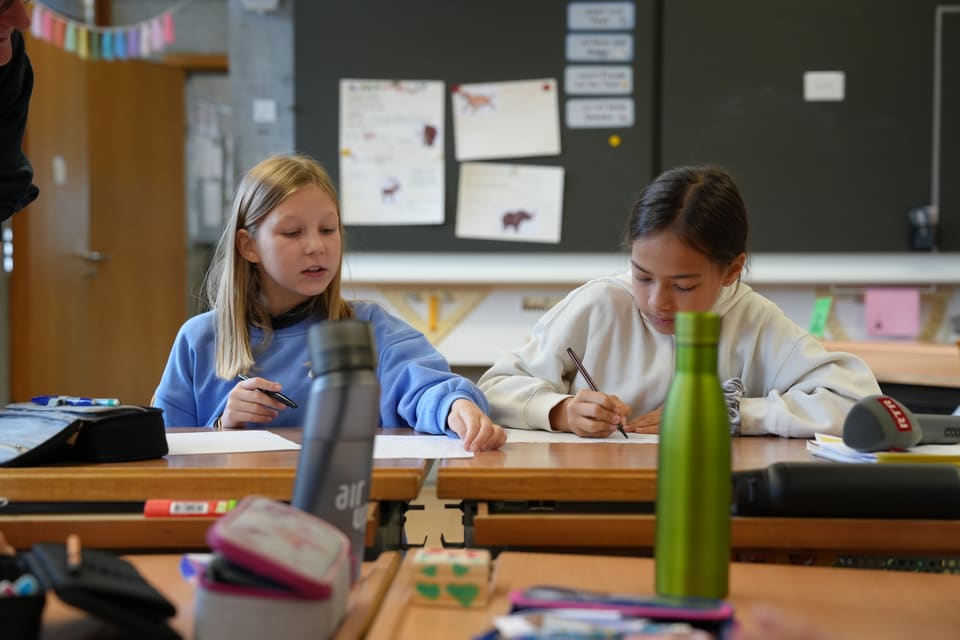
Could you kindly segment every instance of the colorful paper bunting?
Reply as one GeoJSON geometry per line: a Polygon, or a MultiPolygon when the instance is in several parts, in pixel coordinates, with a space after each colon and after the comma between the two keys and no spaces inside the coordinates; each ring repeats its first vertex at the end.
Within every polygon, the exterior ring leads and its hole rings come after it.
{"type": "Polygon", "coordinates": [[[174,14],[193,0],[181,0],[159,15],[134,24],[104,27],[91,25],[63,16],[39,1],[33,3],[30,31],[33,37],[50,43],[83,59],[112,61],[147,57],[160,52],[176,41],[174,14]]]}

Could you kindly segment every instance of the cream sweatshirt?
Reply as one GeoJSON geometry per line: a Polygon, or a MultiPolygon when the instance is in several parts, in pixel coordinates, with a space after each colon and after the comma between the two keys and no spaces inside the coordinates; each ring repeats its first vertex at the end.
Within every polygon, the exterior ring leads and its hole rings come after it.
{"type": "MultiPolygon", "coordinates": [[[[479,382],[491,405],[493,421],[507,427],[550,430],[548,415],[554,405],[588,387],[564,351],[569,346],[576,352],[601,391],[618,397],[631,408],[631,416],[637,416],[662,406],[674,371],[674,337],[658,333],[639,312],[632,296],[629,271],[621,276],[595,279],[572,291],[537,322],[528,343],[517,349],[501,353],[479,382]]],[[[775,434],[790,437],[810,438],[816,432],[840,434],[847,411],[863,396],[881,393],[876,380],[867,365],[853,354],[826,351],[820,342],[784,315],[777,306],[741,282],[723,289],[713,310],[722,316],[717,369],[721,380],[739,376],[746,390],[740,404],[742,435],[775,434]]]]}

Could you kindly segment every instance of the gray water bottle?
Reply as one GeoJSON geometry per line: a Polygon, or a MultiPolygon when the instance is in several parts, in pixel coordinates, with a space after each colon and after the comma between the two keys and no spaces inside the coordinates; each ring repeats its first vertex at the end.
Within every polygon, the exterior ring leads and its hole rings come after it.
{"type": "Polygon", "coordinates": [[[309,340],[313,379],[308,402],[301,451],[299,456],[292,502],[293,506],[317,516],[339,528],[350,539],[353,581],[358,580],[364,556],[367,507],[370,488],[374,440],[379,424],[380,389],[376,373],[376,352],[371,328],[368,323],[355,320],[323,321],[310,327],[309,340]]]}

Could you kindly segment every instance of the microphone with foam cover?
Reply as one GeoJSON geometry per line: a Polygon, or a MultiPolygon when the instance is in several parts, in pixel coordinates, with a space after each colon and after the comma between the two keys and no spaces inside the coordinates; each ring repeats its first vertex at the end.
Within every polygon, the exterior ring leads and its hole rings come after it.
{"type": "Polygon", "coordinates": [[[852,407],[843,424],[843,442],[849,447],[862,452],[870,452],[909,448],[921,444],[955,444],[960,442],[960,416],[914,414],[901,403],[890,396],[874,395],[863,398],[852,407]]]}

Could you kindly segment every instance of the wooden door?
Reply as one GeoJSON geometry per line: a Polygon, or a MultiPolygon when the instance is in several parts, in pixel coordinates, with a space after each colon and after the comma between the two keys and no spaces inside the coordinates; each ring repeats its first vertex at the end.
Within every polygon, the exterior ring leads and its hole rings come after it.
{"type": "Polygon", "coordinates": [[[40,393],[119,397],[125,403],[148,404],[158,381],[176,332],[186,315],[186,256],[184,174],[184,72],[180,69],[144,62],[88,62],[41,41],[29,40],[27,45],[37,78],[28,123],[27,152],[33,164],[41,194],[36,202],[14,218],[14,270],[10,279],[11,339],[11,396],[18,402],[40,393]]]}

